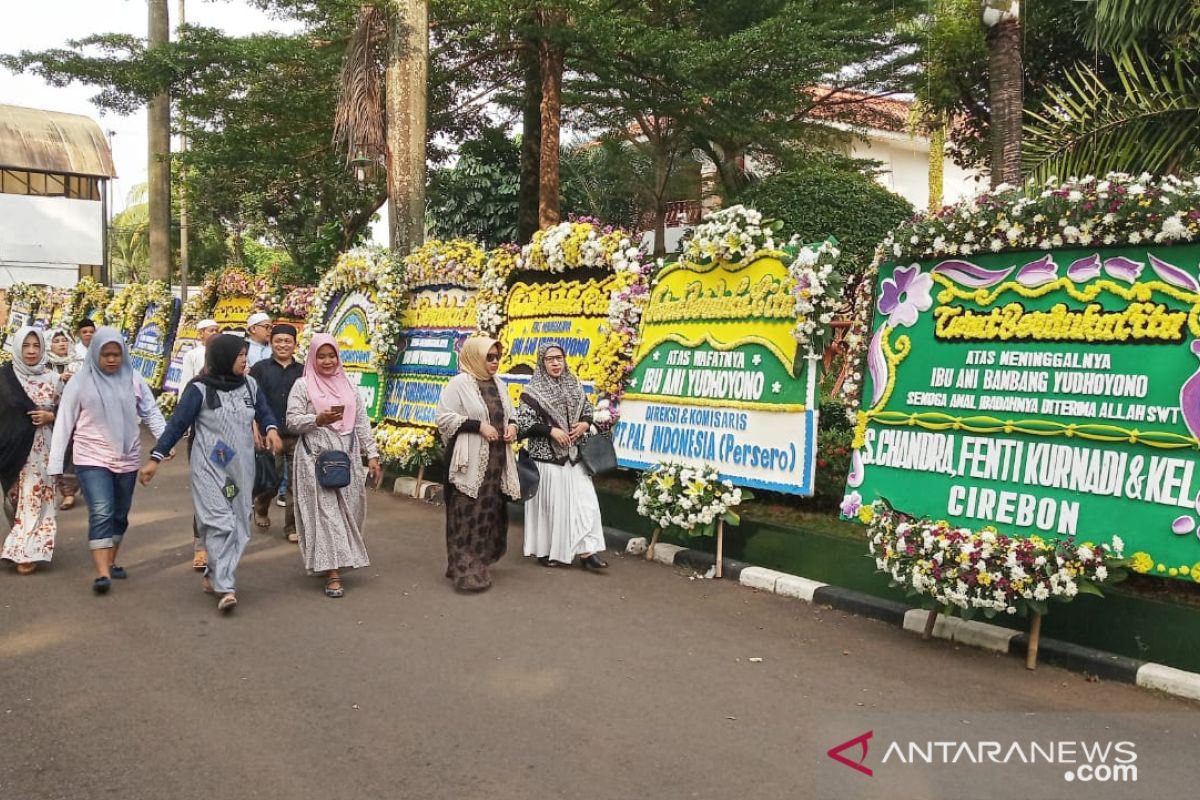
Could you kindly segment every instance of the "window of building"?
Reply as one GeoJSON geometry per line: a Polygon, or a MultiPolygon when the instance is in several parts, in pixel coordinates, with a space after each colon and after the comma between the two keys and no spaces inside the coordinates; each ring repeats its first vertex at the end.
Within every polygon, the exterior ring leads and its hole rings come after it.
{"type": "Polygon", "coordinates": [[[93,177],[68,175],[53,173],[42,173],[25,170],[0,169],[0,193],[9,194],[63,197],[99,201],[100,197],[100,179],[93,177]]]}

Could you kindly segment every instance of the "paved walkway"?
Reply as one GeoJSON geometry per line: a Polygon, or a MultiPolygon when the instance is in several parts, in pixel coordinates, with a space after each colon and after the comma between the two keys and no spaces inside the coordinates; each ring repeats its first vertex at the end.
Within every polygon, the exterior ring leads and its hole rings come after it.
{"type": "Polygon", "coordinates": [[[316,798],[509,798],[942,797],[1032,797],[1129,797],[1133,791],[1065,781],[1057,767],[1035,795],[1017,788],[1031,772],[1014,766],[931,773],[879,764],[890,730],[936,739],[986,734],[1003,740],[1074,733],[1135,740],[1141,769],[1137,791],[1191,792],[1200,737],[1200,714],[1193,704],[1047,667],[1028,673],[1017,659],[920,639],[879,623],[718,582],[688,579],[688,573],[613,554],[607,575],[541,568],[521,556],[520,529],[511,531],[509,554],[494,572],[494,589],[481,596],[459,596],[445,582],[442,509],[379,492],[369,498],[368,542],[374,566],[348,578],[343,600],[324,599],[319,579],[304,576],[296,549],[280,537],[282,509],[272,508],[276,528],[255,537],[239,570],[239,608],[222,618],[190,569],[190,504],[183,459],[166,465],[152,488],[139,487],[123,561],[131,576],[102,598],[92,594],[84,508],[64,513],[55,565],[28,578],[0,569],[0,797],[18,800],[316,798]],[[827,758],[827,748],[870,729],[873,779],[827,758]]]}

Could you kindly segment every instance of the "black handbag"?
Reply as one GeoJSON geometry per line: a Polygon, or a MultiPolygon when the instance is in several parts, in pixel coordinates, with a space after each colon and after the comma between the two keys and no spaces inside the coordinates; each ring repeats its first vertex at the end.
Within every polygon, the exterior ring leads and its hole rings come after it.
{"type": "Polygon", "coordinates": [[[280,483],[274,455],[268,451],[255,451],[255,473],[253,494],[258,495],[276,489],[280,483]]]}
{"type": "Polygon", "coordinates": [[[516,464],[520,487],[521,501],[527,501],[535,496],[538,490],[540,482],[540,473],[536,463],[527,450],[521,449],[518,455],[516,464]]]}
{"type": "Polygon", "coordinates": [[[586,438],[584,442],[579,446],[579,455],[585,469],[593,476],[606,474],[616,469],[618,465],[615,449],[609,436],[602,434],[596,434],[586,438]]]}
{"type": "MultiPolygon", "coordinates": [[[[350,457],[346,452],[341,450],[332,449],[323,451],[315,456],[315,468],[317,481],[320,486],[327,489],[339,489],[348,486],[352,479],[352,466],[350,457]]],[[[302,437],[303,445],[307,453],[312,456],[312,451],[306,440],[302,437]]]]}

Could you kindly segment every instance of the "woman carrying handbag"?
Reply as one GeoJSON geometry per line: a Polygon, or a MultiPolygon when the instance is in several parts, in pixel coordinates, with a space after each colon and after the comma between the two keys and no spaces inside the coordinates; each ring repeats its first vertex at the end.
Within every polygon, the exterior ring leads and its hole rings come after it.
{"type": "Polygon", "coordinates": [[[324,594],[332,599],[344,596],[341,571],[369,566],[363,533],[366,508],[366,486],[368,477],[374,487],[383,479],[379,455],[364,403],[345,373],[337,343],[330,334],[313,334],[302,378],[296,381],[288,398],[286,428],[300,438],[294,452],[294,469],[290,477],[300,549],[307,574],[324,576],[324,594]],[[368,459],[368,467],[363,468],[363,454],[368,459]]]}
{"type": "Polygon", "coordinates": [[[598,500],[581,452],[592,423],[593,409],[579,381],[566,364],[564,348],[551,342],[541,347],[536,371],[521,395],[517,413],[519,436],[526,439],[526,448],[541,474],[536,495],[525,504],[525,556],[536,556],[542,566],[563,566],[571,564],[578,554],[581,568],[595,570],[607,568],[608,564],[597,555],[605,546],[598,500]]]}

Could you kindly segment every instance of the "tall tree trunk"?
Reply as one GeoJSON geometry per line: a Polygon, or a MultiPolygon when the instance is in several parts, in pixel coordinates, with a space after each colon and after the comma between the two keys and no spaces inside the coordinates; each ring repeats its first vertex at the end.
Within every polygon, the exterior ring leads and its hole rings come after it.
{"type": "Polygon", "coordinates": [[[1023,91],[1023,67],[1021,51],[1021,25],[1018,17],[1000,20],[988,29],[987,38],[989,61],[989,100],[991,111],[991,187],[1003,183],[1021,185],[1021,163],[1023,91]]]}
{"type": "Polygon", "coordinates": [[[520,53],[524,69],[524,94],[522,104],[522,138],[520,154],[520,178],[517,229],[518,243],[527,243],[539,227],[540,158],[541,146],[541,75],[537,43],[528,40],[520,53]]]}
{"type": "Polygon", "coordinates": [[[426,0],[395,0],[393,21],[389,28],[389,55],[386,76],[386,131],[388,147],[388,166],[387,173],[390,243],[392,250],[403,256],[424,242],[427,116],[426,112],[427,96],[428,21],[426,0]]]}
{"type": "Polygon", "coordinates": [[[560,156],[561,94],[564,63],[564,55],[561,47],[542,39],[538,42],[541,77],[541,91],[540,120],[541,141],[539,159],[539,200],[538,209],[539,227],[546,228],[557,224],[561,218],[560,193],[560,156]]]}
{"type": "MultiPolygon", "coordinates": [[[[149,271],[151,279],[168,280],[171,266],[170,120],[170,93],[164,90],[150,99],[148,110],[148,185],[149,271]]],[[[150,48],[165,46],[170,42],[168,0],[148,0],[148,43],[150,48]]]]}

